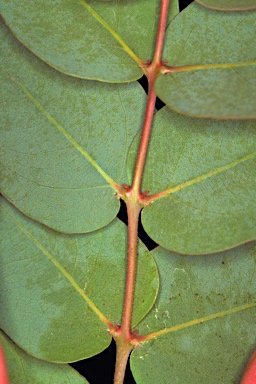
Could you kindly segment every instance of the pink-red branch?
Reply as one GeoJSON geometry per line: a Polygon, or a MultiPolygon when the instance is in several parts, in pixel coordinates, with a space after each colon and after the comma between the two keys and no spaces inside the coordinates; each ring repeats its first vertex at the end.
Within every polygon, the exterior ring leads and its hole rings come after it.
{"type": "Polygon", "coordinates": [[[162,54],[169,4],[169,0],[162,0],[161,5],[158,31],[156,40],[154,56],[151,63],[146,63],[143,66],[144,73],[147,75],[149,88],[148,97],[140,144],[137,157],[134,171],[132,184],[130,188],[124,186],[124,190],[120,196],[126,201],[128,216],[128,249],[127,268],[125,292],[123,310],[121,326],[115,329],[110,330],[116,342],[117,350],[116,366],[114,384],[122,384],[124,379],[125,369],[129,355],[134,346],[137,342],[136,337],[131,331],[132,325],[132,320],[133,306],[137,266],[138,227],[138,224],[140,211],[144,204],[143,200],[146,194],[141,191],[142,178],[147,154],[155,107],[156,95],[154,88],[156,79],[161,72],[162,66],[162,54]]]}
{"type": "Polygon", "coordinates": [[[148,80],[148,97],[141,139],[137,157],[134,172],[132,185],[131,189],[136,191],[139,200],[143,200],[143,194],[141,194],[141,186],[144,168],[147,154],[150,135],[152,127],[154,112],[156,98],[156,94],[154,89],[155,83],[157,78],[161,72],[162,66],[162,55],[164,40],[169,4],[169,0],[162,0],[159,20],[158,31],[156,41],[155,50],[152,62],[145,64],[145,72],[147,76],[148,80]]]}
{"type": "Polygon", "coordinates": [[[0,383],[3,384],[7,384],[9,383],[8,379],[8,375],[7,370],[5,359],[3,349],[0,344],[0,383]]]}
{"type": "Polygon", "coordinates": [[[242,379],[241,384],[255,384],[256,382],[256,350],[255,350],[252,355],[248,364],[243,375],[242,379]]]}

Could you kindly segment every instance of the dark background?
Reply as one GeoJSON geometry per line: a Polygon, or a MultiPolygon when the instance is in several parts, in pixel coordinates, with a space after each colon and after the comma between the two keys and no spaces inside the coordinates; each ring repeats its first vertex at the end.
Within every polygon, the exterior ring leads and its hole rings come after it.
{"type": "MultiPolygon", "coordinates": [[[[101,353],[91,358],[87,359],[75,363],[69,364],[74,368],[89,381],[90,384],[113,384],[114,375],[115,357],[116,354],[114,341],[113,340],[109,347],[101,353]]],[[[140,238],[148,248],[150,250],[154,249],[158,245],[151,239],[150,239],[144,231],[140,223],[139,228],[139,236],[140,238]]],[[[121,200],[121,207],[118,216],[126,225],[127,223],[127,217],[125,204],[121,200]]],[[[128,365],[126,370],[126,374],[124,384],[136,384],[128,365]]],[[[182,10],[192,2],[192,0],[179,0],[180,11],[182,10]]],[[[147,79],[144,75],[139,81],[147,93],[147,79]]],[[[165,105],[157,98],[156,107],[159,110],[165,105]]]]}

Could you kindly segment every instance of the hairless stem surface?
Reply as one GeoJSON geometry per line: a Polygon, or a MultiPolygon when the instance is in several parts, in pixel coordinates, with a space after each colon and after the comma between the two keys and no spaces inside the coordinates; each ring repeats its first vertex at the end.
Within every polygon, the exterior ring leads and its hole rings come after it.
{"type": "Polygon", "coordinates": [[[136,336],[136,332],[132,332],[132,315],[135,285],[136,280],[137,258],[138,232],[138,224],[140,211],[145,204],[144,199],[148,193],[141,191],[142,178],[146,159],[152,125],[156,98],[156,94],[154,88],[155,82],[163,67],[162,60],[162,53],[169,6],[169,0],[162,0],[161,2],[159,22],[154,54],[152,62],[147,62],[142,64],[142,68],[148,79],[148,95],[145,115],[139,148],[137,157],[131,187],[124,187],[124,192],[121,196],[126,203],[128,216],[128,245],[127,264],[126,283],[122,319],[120,327],[113,327],[110,332],[115,340],[117,351],[114,384],[122,384],[124,380],[125,370],[130,353],[135,346],[139,344],[140,338],[136,336]]]}

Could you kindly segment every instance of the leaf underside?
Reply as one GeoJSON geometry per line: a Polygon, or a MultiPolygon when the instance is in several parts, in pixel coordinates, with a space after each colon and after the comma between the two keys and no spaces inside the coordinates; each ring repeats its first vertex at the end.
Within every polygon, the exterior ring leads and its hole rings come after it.
{"type": "MultiPolygon", "coordinates": [[[[2,208],[1,225],[2,238],[1,251],[2,256],[1,287],[1,327],[8,336],[30,354],[44,360],[56,362],[70,362],[86,358],[99,353],[109,345],[111,337],[107,331],[107,324],[102,317],[115,324],[119,324],[121,320],[126,268],[126,226],[117,219],[104,229],[89,234],[77,235],[68,235],[55,232],[23,215],[1,197],[2,208]]],[[[153,305],[158,291],[158,274],[154,260],[144,245],[139,245],[138,279],[136,285],[133,319],[133,327],[143,318],[153,305]]]]}
{"type": "MultiPolygon", "coordinates": [[[[109,345],[111,339],[104,319],[120,324],[125,279],[126,233],[124,225],[115,219],[119,206],[114,183],[126,183],[126,157],[132,140],[141,124],[144,105],[144,92],[138,84],[116,85],[86,81],[80,78],[100,80],[104,82],[129,82],[143,75],[138,63],[152,58],[159,8],[159,0],[102,3],[90,1],[25,2],[2,0],[0,10],[6,23],[21,43],[52,67],[45,64],[17,42],[4,27],[2,87],[5,116],[2,138],[2,192],[13,205],[2,199],[3,239],[2,247],[3,265],[1,323],[4,330],[14,341],[31,355],[54,362],[71,362],[97,354],[109,345]],[[88,234],[67,235],[55,232],[23,215],[14,206],[26,215],[56,230],[69,233],[95,232],[88,234]]],[[[230,122],[195,119],[179,115],[164,108],[156,116],[142,188],[152,193],[167,192],[142,211],[142,222],[148,234],[165,248],[188,254],[220,253],[206,257],[184,257],[159,247],[153,254],[157,263],[141,244],[133,319],[133,327],[139,323],[139,334],[167,330],[134,350],[131,357],[131,368],[138,384],[170,383],[170,376],[174,384],[198,382],[208,384],[238,382],[253,347],[255,315],[255,243],[248,243],[230,251],[219,252],[255,238],[255,132],[251,121],[234,121],[230,122]],[[155,303],[159,282],[157,267],[161,278],[160,295],[155,303]],[[202,324],[187,324],[200,317],[202,324]],[[216,318],[208,321],[205,317],[215,314],[216,318]]],[[[252,12],[232,13],[209,11],[194,3],[170,22],[178,12],[177,1],[174,5],[167,31],[164,58],[171,67],[188,67],[158,78],[156,89],[158,96],[172,108],[183,114],[224,119],[246,119],[255,117],[255,57],[253,47],[255,16],[252,12]]],[[[44,362],[28,357],[15,346],[26,370],[44,375],[44,362]]],[[[138,137],[129,151],[128,174],[132,173],[138,137]]],[[[207,6],[219,7],[217,0],[201,0],[207,6]]],[[[244,1],[241,7],[252,8],[250,1],[244,1]]],[[[75,383],[86,382],[82,378],[71,378],[75,383]]],[[[224,3],[237,8],[236,0],[224,3]]]]}
{"type": "MultiPolygon", "coordinates": [[[[64,0],[37,2],[26,0],[19,4],[11,0],[3,0],[0,7],[3,18],[14,34],[22,43],[43,60],[55,68],[70,75],[83,78],[112,82],[126,82],[135,80],[144,75],[139,65],[143,61],[149,60],[153,57],[154,42],[157,30],[157,23],[160,5],[158,0],[130,1],[113,1],[108,3],[94,1],[64,0]]],[[[169,21],[179,13],[178,0],[174,0],[170,8],[169,21]]]]}
{"type": "MultiPolygon", "coordinates": [[[[1,6],[1,12],[6,23],[21,42],[43,60],[55,68],[72,76],[107,81],[129,81],[142,77],[142,72],[138,65],[120,45],[108,30],[84,7],[80,1],[71,1],[65,0],[37,2],[26,0],[19,4],[15,1],[3,0],[1,6]]],[[[128,7],[121,3],[115,5],[93,2],[93,8],[103,12],[104,19],[111,25],[117,28],[117,32],[123,33],[128,40],[130,25],[124,22],[127,16],[135,26],[141,19],[140,1],[128,7]]],[[[154,35],[154,28],[152,21],[152,13],[157,12],[156,5],[157,1],[147,0],[149,11],[145,16],[145,21],[142,25],[149,23],[147,30],[142,29],[137,32],[149,37],[149,42],[154,35]]],[[[135,30],[134,26],[131,30],[135,30]]]]}
{"type": "Polygon", "coordinates": [[[4,351],[8,372],[8,376],[10,383],[14,383],[25,384],[29,383],[42,384],[40,383],[51,384],[89,384],[85,378],[81,376],[73,369],[69,366],[64,364],[59,364],[59,365],[46,362],[39,360],[27,354],[10,340],[4,333],[0,331],[0,340],[4,351]]]}
{"type": "Polygon", "coordinates": [[[134,350],[131,356],[131,368],[137,384],[153,384],[158,383],[169,384],[171,379],[172,384],[182,383],[187,384],[195,383],[206,384],[214,384],[219,383],[232,384],[240,382],[243,371],[254,348],[255,338],[256,293],[255,258],[256,254],[255,243],[249,243],[235,249],[214,255],[193,257],[189,256],[185,257],[159,248],[153,251],[159,271],[161,284],[159,296],[150,313],[146,316],[138,327],[140,334],[148,334],[149,331],[156,332],[155,337],[134,350]],[[163,330],[162,336],[156,333],[163,330]],[[205,318],[212,315],[212,320],[205,318]]]}
{"type": "Polygon", "coordinates": [[[235,11],[243,10],[256,9],[255,0],[194,0],[196,1],[202,5],[213,9],[224,10],[237,10],[235,11]]]}
{"type": "Polygon", "coordinates": [[[130,144],[142,121],[144,106],[144,91],[137,82],[127,85],[107,84],[71,78],[54,70],[39,60],[25,48],[17,42],[2,23],[4,39],[1,78],[2,82],[1,93],[3,104],[1,143],[1,174],[3,194],[27,215],[58,231],[75,233],[88,232],[104,226],[114,219],[119,209],[119,202],[116,198],[116,190],[112,187],[113,182],[126,183],[126,177],[124,172],[127,153],[130,144]]]}
{"type": "MultiPolygon", "coordinates": [[[[195,119],[177,114],[165,108],[156,113],[143,180],[143,191],[149,190],[152,195],[160,193],[158,197],[142,211],[142,223],[148,235],[165,248],[184,254],[203,254],[216,252],[236,246],[255,238],[256,214],[255,194],[256,190],[255,178],[255,146],[256,138],[255,125],[253,121],[218,121],[203,119],[195,119]]],[[[130,178],[133,170],[139,139],[139,133],[131,146],[128,158],[128,172],[130,178]]]]}
{"type": "Polygon", "coordinates": [[[101,23],[101,18],[117,33],[117,37],[124,39],[129,49],[136,51],[140,58],[146,60],[152,56],[153,43],[157,27],[156,20],[159,9],[159,0],[148,0],[141,2],[112,2],[107,4],[99,2],[87,2],[60,0],[54,2],[47,0],[42,3],[26,0],[21,5],[14,1],[3,0],[1,7],[1,12],[6,22],[18,39],[44,61],[63,72],[78,77],[108,81],[119,82],[136,80],[142,76],[142,71],[137,63],[129,54],[106,26],[101,23]],[[142,37],[145,44],[140,44],[142,37]]]}
{"type": "MultiPolygon", "coordinates": [[[[93,10],[86,2],[70,4],[65,2],[56,3],[35,9],[35,4],[30,0],[20,7],[12,2],[4,1],[2,5],[3,17],[18,39],[45,61],[59,70],[75,76],[106,81],[130,81],[143,75],[140,68],[141,63],[152,58],[153,42],[156,30],[156,24],[159,3],[155,1],[122,3],[116,2],[104,3],[92,2],[93,10]],[[77,17],[87,19],[86,29],[82,20],[74,31],[74,21],[77,17]],[[132,78],[129,71],[131,67],[141,74],[132,78]],[[67,65],[80,67],[73,70],[62,68],[68,61],[67,65]],[[35,28],[38,34],[30,33],[30,28],[35,28]],[[51,60],[56,60],[60,62],[53,64],[51,60]],[[58,11],[62,17],[56,18],[58,11]],[[78,71],[88,71],[87,75],[78,71]],[[34,11],[37,17],[32,17],[34,11]],[[60,50],[56,49],[56,42],[60,50]],[[42,17],[37,16],[42,12],[42,17]],[[43,49],[41,53],[36,51],[43,49]],[[125,72],[128,77],[124,78],[125,72]]],[[[164,58],[170,66],[185,67],[182,71],[175,70],[170,74],[159,76],[156,86],[157,94],[167,105],[181,113],[190,115],[226,119],[242,119],[255,118],[255,98],[251,97],[256,92],[255,77],[254,33],[255,13],[247,12],[229,13],[206,10],[198,4],[192,4],[184,11],[177,15],[177,6],[176,1],[171,9],[166,36],[164,58]]]]}
{"type": "Polygon", "coordinates": [[[156,91],[159,97],[169,106],[180,113],[198,117],[210,117],[224,119],[250,119],[256,117],[256,102],[255,97],[256,89],[255,32],[255,12],[241,12],[235,13],[210,11],[196,3],[192,3],[172,21],[166,32],[165,45],[163,56],[170,67],[174,67],[172,72],[158,77],[156,84],[156,91]]]}

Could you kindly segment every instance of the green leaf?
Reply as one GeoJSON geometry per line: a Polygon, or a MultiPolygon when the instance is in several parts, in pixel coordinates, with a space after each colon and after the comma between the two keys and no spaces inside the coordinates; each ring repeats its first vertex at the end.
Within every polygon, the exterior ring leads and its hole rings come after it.
{"type": "MultiPolygon", "coordinates": [[[[29,0],[18,3],[14,1],[2,0],[0,9],[5,21],[17,38],[34,53],[55,68],[67,74],[77,77],[118,82],[134,80],[142,76],[142,71],[136,61],[129,55],[128,48],[124,48],[118,39],[125,38],[129,40],[129,31],[136,30],[135,25],[140,24],[139,35],[143,32],[150,42],[154,35],[153,15],[157,12],[155,0],[151,6],[152,0],[147,0],[147,5],[136,2],[123,3],[119,2],[107,3],[92,2],[92,9],[88,2],[61,0],[56,1],[46,0],[42,3],[29,0]],[[102,16],[108,25],[102,24],[102,16]],[[144,20],[142,17],[144,9],[146,13],[144,20]],[[115,28],[117,36],[112,36],[115,28]]],[[[132,54],[139,60],[134,52],[132,54]]],[[[146,42],[145,47],[149,46],[146,42]]]]}
{"type": "MultiPolygon", "coordinates": [[[[111,338],[108,332],[109,323],[119,324],[121,319],[125,280],[126,250],[126,226],[117,219],[103,230],[83,235],[68,235],[55,232],[46,227],[27,218],[2,199],[2,239],[1,252],[2,256],[1,299],[1,324],[3,331],[28,353],[41,359],[56,362],[67,362],[76,361],[99,353],[109,345],[111,338]]],[[[133,319],[133,327],[137,324],[151,308],[156,298],[158,287],[158,274],[154,260],[144,246],[140,243],[138,269],[138,279],[136,285],[133,319]]]]}
{"type": "Polygon", "coordinates": [[[196,0],[199,4],[203,4],[202,5],[213,9],[224,10],[236,10],[234,11],[244,10],[255,9],[256,7],[255,0],[196,0]]]}
{"type": "Polygon", "coordinates": [[[112,85],[72,78],[58,72],[46,65],[17,42],[4,26],[4,36],[1,78],[2,82],[1,93],[3,105],[1,116],[2,125],[1,142],[1,163],[2,192],[10,200],[25,214],[59,231],[77,233],[92,231],[106,225],[113,220],[119,209],[119,201],[115,198],[119,183],[125,183],[126,179],[124,174],[127,152],[133,137],[140,126],[144,107],[144,92],[138,83],[123,85],[112,85]]]}
{"type": "MultiPolygon", "coordinates": [[[[77,0],[71,3],[67,0],[59,0],[55,1],[45,0],[43,4],[30,0],[26,0],[21,3],[13,0],[2,0],[0,7],[0,11],[5,21],[17,38],[34,53],[56,69],[70,75],[83,78],[114,82],[125,82],[135,80],[141,77],[143,73],[140,67],[141,63],[152,58],[159,11],[159,0],[128,1],[113,1],[106,4],[105,2],[77,0]]],[[[179,12],[178,0],[174,0],[170,6],[169,21],[179,12]]]]}
{"type": "Polygon", "coordinates": [[[73,369],[69,366],[63,364],[59,365],[50,363],[36,359],[26,353],[12,342],[4,333],[0,331],[0,338],[1,344],[4,350],[10,384],[72,384],[84,384],[89,382],[81,376],[73,369]]]}
{"type": "Polygon", "coordinates": [[[179,14],[179,0],[172,0],[169,5],[169,10],[167,22],[167,27],[170,24],[171,20],[179,14]]]}
{"type": "Polygon", "coordinates": [[[43,4],[30,0],[26,0],[21,3],[13,0],[2,0],[0,10],[5,21],[20,41],[38,56],[55,68],[70,75],[85,78],[116,82],[123,82],[135,80],[141,77],[143,73],[139,66],[142,60],[147,60],[152,57],[154,40],[157,28],[156,20],[159,12],[159,0],[132,1],[126,2],[115,1],[107,3],[79,0],[71,2],[67,0],[45,0],[43,4]]]}
{"type": "MultiPolygon", "coordinates": [[[[177,114],[165,108],[156,114],[143,181],[143,190],[150,190],[153,202],[142,211],[142,223],[147,233],[159,244],[165,248],[181,253],[190,254],[202,254],[216,252],[233,247],[255,238],[256,219],[255,184],[256,179],[255,174],[255,146],[256,138],[255,125],[253,121],[218,121],[203,119],[195,119],[177,114]]],[[[128,160],[130,175],[133,168],[139,139],[139,134],[131,147],[128,160]]]]}
{"type": "Polygon", "coordinates": [[[256,118],[256,103],[254,95],[256,91],[256,66],[254,44],[255,46],[255,12],[248,12],[228,13],[208,10],[195,3],[193,3],[177,16],[169,26],[167,30],[165,43],[164,58],[172,69],[168,74],[159,76],[156,82],[156,91],[158,95],[168,106],[181,113],[193,116],[211,117],[225,119],[256,118]]]}
{"type": "Polygon", "coordinates": [[[209,256],[185,257],[159,248],[153,252],[159,269],[161,285],[159,297],[152,310],[141,323],[139,327],[140,334],[147,334],[152,331],[147,341],[133,351],[131,357],[131,368],[137,384],[153,384],[157,383],[168,384],[189,384],[193,383],[208,384],[214,384],[219,383],[232,384],[240,382],[242,373],[253,350],[255,341],[256,289],[255,260],[255,243],[250,243],[232,250],[209,256]]]}

